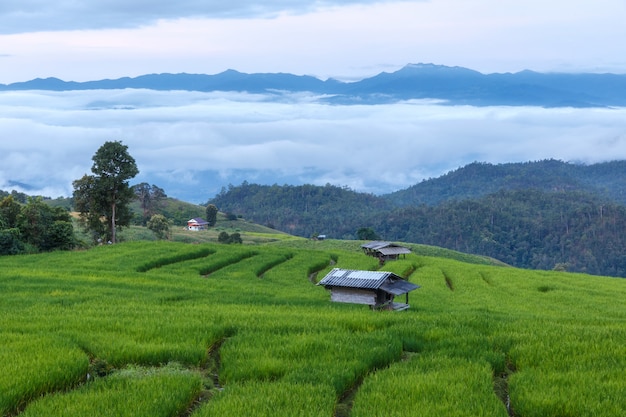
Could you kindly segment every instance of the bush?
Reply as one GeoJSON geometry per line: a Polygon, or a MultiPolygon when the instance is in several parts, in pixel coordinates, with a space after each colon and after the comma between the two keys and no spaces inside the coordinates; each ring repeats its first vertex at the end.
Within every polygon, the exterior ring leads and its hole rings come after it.
{"type": "Polygon", "coordinates": [[[240,233],[236,232],[230,235],[230,242],[233,243],[239,243],[239,244],[243,243],[240,233]]]}
{"type": "Polygon", "coordinates": [[[147,227],[155,234],[158,239],[169,239],[170,235],[169,221],[163,215],[159,214],[154,214],[147,223],[147,227]]]}
{"type": "Polygon", "coordinates": [[[236,243],[242,244],[243,242],[240,233],[236,232],[230,235],[227,232],[223,231],[218,235],[218,242],[221,243],[227,244],[236,243]]]}
{"type": "Polygon", "coordinates": [[[223,231],[219,233],[218,238],[218,242],[226,244],[231,243],[230,236],[227,232],[223,231]]]}

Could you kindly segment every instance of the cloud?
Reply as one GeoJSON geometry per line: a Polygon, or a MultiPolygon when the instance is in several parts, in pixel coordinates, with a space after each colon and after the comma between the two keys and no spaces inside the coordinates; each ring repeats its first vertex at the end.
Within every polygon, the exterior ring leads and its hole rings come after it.
{"type": "Polygon", "coordinates": [[[52,2],[45,0],[4,0],[0,5],[0,33],[17,33],[46,31],[136,27],[151,24],[159,20],[167,20],[185,18],[269,18],[284,13],[296,14],[334,7],[356,4],[372,4],[389,2],[386,0],[353,0],[333,1],[301,0],[297,1],[271,0],[262,2],[246,0],[221,1],[217,0],[135,0],[131,1],[111,0],[96,2],[68,0],[60,0],[52,2]]]}
{"type": "Polygon", "coordinates": [[[62,92],[5,92],[0,94],[0,189],[12,189],[10,181],[28,184],[49,196],[72,195],[72,181],[89,172],[93,154],[106,140],[122,140],[138,163],[140,174],[134,181],[144,181],[161,186],[169,195],[193,202],[206,201],[229,183],[238,184],[244,180],[269,184],[329,183],[367,192],[383,193],[407,187],[427,178],[436,177],[473,161],[497,163],[530,161],[549,158],[588,163],[626,158],[626,109],[548,109],[529,107],[492,107],[442,106],[424,100],[373,106],[337,106],[322,104],[313,96],[293,95],[276,102],[264,96],[235,93],[163,92],[144,90],[62,92]]]}

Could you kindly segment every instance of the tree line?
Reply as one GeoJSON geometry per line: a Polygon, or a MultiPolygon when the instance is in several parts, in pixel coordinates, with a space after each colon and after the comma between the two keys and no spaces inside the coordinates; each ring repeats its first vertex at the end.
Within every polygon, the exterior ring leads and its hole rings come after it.
{"type": "MultiPolygon", "coordinates": [[[[74,191],[72,197],[53,200],[48,197],[32,197],[14,190],[10,193],[0,190],[0,255],[26,253],[64,249],[71,249],[77,246],[88,246],[91,244],[76,238],[70,211],[74,210],[78,215],[76,222],[87,235],[92,244],[116,243],[118,230],[131,224],[147,226],[160,239],[170,238],[170,224],[184,224],[191,217],[197,216],[199,208],[194,209],[188,204],[167,204],[167,196],[162,188],[146,183],[137,184],[131,187],[128,182],[139,173],[135,160],[128,151],[128,147],[120,141],[106,141],[95,153],[92,158],[91,174],[86,174],[73,182],[74,191]]],[[[217,207],[207,207],[207,215],[215,221],[217,207]]],[[[236,235],[231,241],[240,240],[236,235]]]]}
{"type": "Polygon", "coordinates": [[[335,186],[267,186],[246,183],[225,189],[210,201],[222,209],[239,213],[251,221],[271,225],[280,230],[308,238],[320,232],[332,238],[349,239],[378,239],[426,244],[492,257],[517,267],[541,269],[560,269],[595,274],[626,277],[626,206],[589,191],[567,190],[559,189],[552,191],[535,188],[499,191],[478,197],[455,200],[450,199],[435,205],[394,206],[389,200],[335,186]]]}
{"type": "Polygon", "coordinates": [[[75,246],[74,229],[69,213],[63,208],[49,206],[39,197],[27,197],[25,204],[18,202],[13,195],[9,195],[0,200],[0,255],[10,255],[43,251],[49,251],[58,249],[63,250],[71,249],[75,246]]]}
{"type": "Polygon", "coordinates": [[[372,224],[378,233],[391,239],[439,246],[464,252],[489,256],[518,267],[537,269],[558,269],[595,274],[626,277],[626,236],[626,207],[585,192],[572,191],[560,192],[547,192],[535,189],[511,191],[501,191],[481,198],[447,202],[434,207],[425,205],[396,209],[372,224]]]}
{"type": "MultiPolygon", "coordinates": [[[[303,185],[261,185],[244,182],[239,186],[230,185],[207,203],[205,213],[209,226],[214,225],[219,208],[233,218],[244,215],[248,220],[299,236],[312,237],[322,234],[339,239],[379,239],[427,244],[495,258],[520,268],[557,269],[626,277],[626,207],[621,201],[626,175],[617,173],[625,165],[617,162],[577,168],[559,161],[549,160],[536,163],[493,165],[474,163],[434,180],[429,180],[403,191],[383,196],[355,192],[346,187],[303,185]],[[428,203],[424,202],[424,195],[429,194],[428,203]]],[[[160,238],[168,238],[171,221],[183,222],[194,216],[179,207],[173,210],[180,219],[170,217],[165,191],[159,187],[143,183],[130,187],[129,182],[138,172],[135,161],[121,142],[106,142],[93,156],[92,173],[74,181],[73,205],[79,216],[78,223],[95,242],[116,242],[116,230],[132,223],[146,225],[160,238]],[[133,216],[130,206],[133,201],[140,206],[133,216]]],[[[48,206],[41,197],[31,197],[15,192],[0,194],[0,255],[73,248],[77,245],[70,215],[66,208],[48,206]]],[[[223,235],[220,241],[240,243],[240,236],[223,235]]]]}
{"type": "MultiPolygon", "coordinates": [[[[115,243],[118,228],[128,225],[132,216],[128,203],[135,195],[127,182],[139,172],[134,159],[128,152],[127,147],[118,141],[107,142],[99,148],[93,156],[92,175],[86,175],[73,182],[74,189],[73,198],[74,209],[79,212],[79,222],[91,235],[94,241],[104,241],[115,243]]],[[[19,197],[18,193],[12,193],[0,200],[0,254],[15,254],[30,252],[70,249],[76,245],[72,220],[68,211],[61,207],[52,207],[44,203],[42,197],[29,197],[25,203],[17,201],[14,197],[19,197]]]]}

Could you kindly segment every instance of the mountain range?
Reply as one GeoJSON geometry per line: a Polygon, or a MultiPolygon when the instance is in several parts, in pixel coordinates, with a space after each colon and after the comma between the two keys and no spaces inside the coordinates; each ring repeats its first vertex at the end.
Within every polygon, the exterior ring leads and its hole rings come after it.
{"type": "Polygon", "coordinates": [[[55,78],[35,79],[28,81],[0,85],[0,91],[23,90],[44,90],[57,91],[103,89],[129,89],[176,90],[209,92],[214,91],[232,91],[269,94],[278,97],[287,92],[308,92],[322,96],[321,100],[333,104],[377,104],[419,99],[435,99],[442,104],[484,106],[496,105],[558,107],[599,107],[626,106],[626,74],[566,73],[541,73],[528,70],[515,73],[499,73],[485,74],[466,68],[427,64],[410,64],[392,73],[383,72],[375,76],[354,82],[344,82],[333,79],[323,80],[310,76],[284,73],[242,73],[231,69],[215,75],[197,74],[154,74],[84,82],[66,81],[55,78]]]}
{"type": "Polygon", "coordinates": [[[381,196],[376,196],[330,185],[272,186],[245,183],[225,189],[209,202],[223,211],[240,215],[247,219],[293,234],[307,237],[321,234],[340,239],[356,239],[361,229],[369,229],[370,238],[433,245],[468,253],[488,256],[517,267],[539,269],[559,268],[594,274],[626,277],[626,195],[626,160],[590,165],[578,165],[555,160],[544,161],[502,164],[472,163],[438,178],[426,180],[405,190],[381,196]]]}

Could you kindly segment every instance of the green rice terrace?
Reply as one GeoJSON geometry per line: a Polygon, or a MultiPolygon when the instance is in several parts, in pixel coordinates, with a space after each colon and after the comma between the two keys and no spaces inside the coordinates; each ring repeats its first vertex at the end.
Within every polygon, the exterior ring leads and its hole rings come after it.
{"type": "Polygon", "coordinates": [[[470,257],[453,259],[415,250],[404,259],[383,264],[359,251],[359,242],[288,240],[254,245],[193,244],[177,242],[129,242],[81,251],[0,257],[0,414],[4,416],[195,416],[350,416],[354,417],[435,416],[613,417],[626,415],[626,290],[625,280],[559,272],[519,270],[470,257]],[[410,295],[410,309],[400,312],[372,310],[363,305],[330,302],[329,292],[315,283],[333,268],[391,271],[422,287],[410,295]]]}

